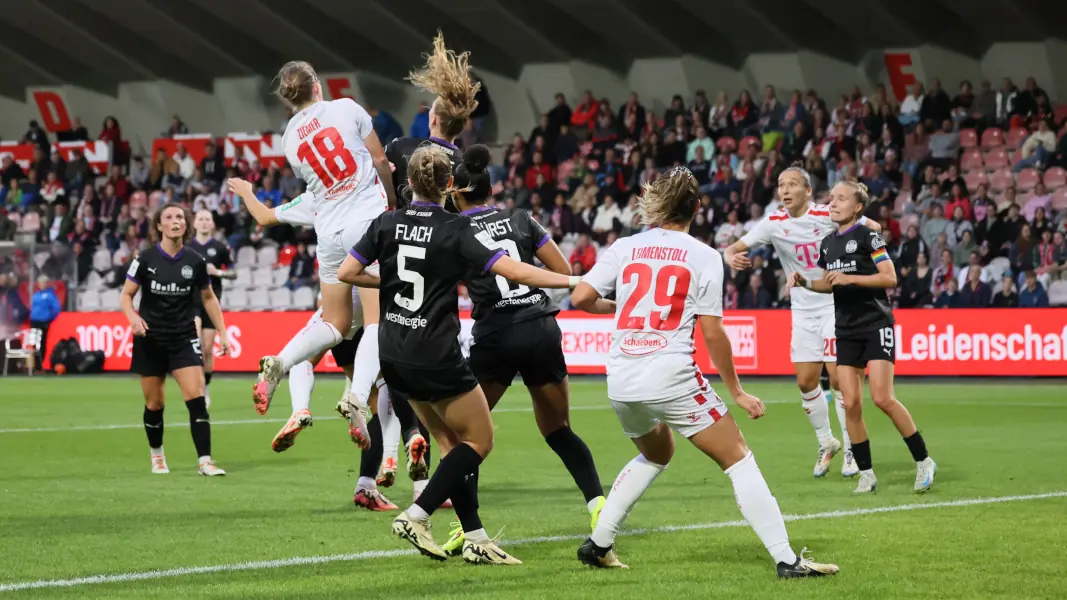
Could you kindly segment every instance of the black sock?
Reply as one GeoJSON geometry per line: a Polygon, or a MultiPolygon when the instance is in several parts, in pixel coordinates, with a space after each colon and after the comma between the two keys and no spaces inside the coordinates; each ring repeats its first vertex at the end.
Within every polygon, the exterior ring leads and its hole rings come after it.
{"type": "Polygon", "coordinates": [[[211,436],[209,416],[207,411],[205,398],[202,396],[186,401],[186,406],[189,412],[191,434],[198,457],[210,456],[211,452],[211,436]]]}
{"type": "Polygon", "coordinates": [[[862,442],[852,442],[851,447],[855,461],[859,470],[869,470],[873,468],[869,439],[862,442]]]}
{"type": "Polygon", "coordinates": [[[926,447],[925,442],[920,432],[916,431],[913,435],[904,439],[915,461],[920,462],[924,460],[929,456],[926,447]]]}
{"type": "Polygon", "coordinates": [[[395,415],[400,423],[402,440],[406,444],[410,438],[419,429],[419,422],[408,402],[394,394],[390,394],[390,401],[395,415]]]}
{"type": "Polygon", "coordinates": [[[205,386],[209,386],[212,378],[213,372],[209,371],[205,371],[204,374],[205,382],[205,386]]]}
{"type": "Polygon", "coordinates": [[[451,450],[440,462],[429,481],[425,489],[414,503],[421,508],[428,514],[432,514],[449,496],[454,494],[464,496],[464,500],[470,500],[469,493],[464,484],[466,477],[477,469],[483,459],[472,447],[464,443],[460,443],[457,447],[451,450]]]}
{"type": "Polygon", "coordinates": [[[164,407],[157,410],[151,410],[145,406],[143,417],[143,421],[145,430],[150,448],[157,449],[162,447],[163,443],[163,433],[164,435],[163,423],[164,407]]]}
{"type": "Polygon", "coordinates": [[[368,431],[371,442],[370,448],[362,451],[360,463],[360,477],[368,477],[374,479],[376,476],[383,457],[383,434],[379,418],[376,413],[368,423],[368,431]]]}
{"type": "Polygon", "coordinates": [[[587,502],[603,495],[603,489],[590,451],[584,441],[573,432],[570,427],[566,426],[553,432],[544,438],[546,442],[559,457],[584,495],[587,502]]]}
{"type": "Polygon", "coordinates": [[[478,467],[470,474],[452,490],[451,497],[454,509],[464,532],[476,531],[483,528],[478,511],[479,506],[477,496],[478,474],[478,467]]]}
{"type": "Polygon", "coordinates": [[[820,379],[820,383],[823,390],[830,390],[831,388],[830,380],[828,370],[824,363],[822,373],[820,379]]]}

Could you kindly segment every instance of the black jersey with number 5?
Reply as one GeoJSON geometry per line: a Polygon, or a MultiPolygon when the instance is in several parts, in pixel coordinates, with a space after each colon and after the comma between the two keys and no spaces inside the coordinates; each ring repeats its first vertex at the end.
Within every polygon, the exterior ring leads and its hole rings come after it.
{"type": "Polygon", "coordinates": [[[439,205],[413,201],[406,208],[381,214],[349,254],[365,265],[379,261],[381,282],[380,298],[379,354],[383,360],[414,367],[439,369],[461,364],[464,360],[459,346],[458,285],[472,268],[486,273],[498,259],[507,254],[466,216],[447,212],[439,205]]]}
{"type": "MultiPolygon", "coordinates": [[[[419,148],[425,146],[431,146],[439,148],[447,154],[452,164],[453,172],[462,162],[462,153],[457,146],[440,138],[432,137],[425,139],[405,137],[395,139],[388,143],[384,150],[387,158],[394,165],[393,180],[398,208],[406,207],[412,200],[412,194],[407,181],[407,171],[410,157],[419,148]]],[[[450,199],[447,204],[450,212],[459,212],[452,209],[450,199]]]]}
{"type": "MultiPolygon", "coordinates": [[[[475,323],[472,333],[475,339],[502,328],[539,317],[558,313],[559,309],[543,290],[511,282],[505,278],[474,268],[466,278],[469,295],[474,304],[473,315],[475,323]]],[[[480,206],[464,212],[486,233],[492,238],[498,247],[506,250],[512,259],[521,261],[532,265],[537,251],[552,238],[524,209],[505,210],[490,206],[480,206]]]]}
{"type": "Polygon", "coordinates": [[[182,336],[196,338],[194,317],[198,315],[202,290],[210,286],[205,259],[198,253],[185,247],[172,257],[157,245],[143,251],[130,264],[126,278],[140,286],[141,299],[138,313],[148,326],[147,336],[151,338],[166,339],[182,336]]]}
{"type": "MultiPolygon", "coordinates": [[[[878,233],[859,223],[842,233],[835,232],[822,239],[818,264],[825,271],[864,276],[877,274],[877,263],[888,260],[885,242],[878,233]]],[[[894,322],[891,306],[885,289],[849,285],[833,287],[837,337],[849,337],[892,326],[894,322]]]]}

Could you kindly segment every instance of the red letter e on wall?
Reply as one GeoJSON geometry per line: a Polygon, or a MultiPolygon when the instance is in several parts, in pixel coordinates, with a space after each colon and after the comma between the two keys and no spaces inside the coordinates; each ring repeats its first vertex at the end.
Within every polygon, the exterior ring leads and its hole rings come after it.
{"type": "Polygon", "coordinates": [[[905,72],[904,68],[913,66],[912,55],[907,52],[886,52],[884,55],[884,60],[889,80],[892,90],[897,102],[902,102],[907,94],[907,87],[916,82],[916,78],[913,72],[905,72]]]}

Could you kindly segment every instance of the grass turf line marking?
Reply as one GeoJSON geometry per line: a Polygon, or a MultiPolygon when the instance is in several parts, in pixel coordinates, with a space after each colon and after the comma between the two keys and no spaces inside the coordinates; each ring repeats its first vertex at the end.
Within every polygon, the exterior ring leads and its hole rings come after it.
{"type": "MultiPolygon", "coordinates": [[[[108,575],[104,574],[66,579],[44,580],[0,584],[0,592],[6,592],[50,588],[65,588],[96,584],[120,583],[214,573],[285,568],[298,566],[380,559],[417,555],[416,550],[404,549],[389,550],[374,550],[355,553],[281,559],[195,567],[185,567],[108,575]]],[[[1059,498],[1067,498],[1067,490],[1037,494],[952,500],[943,502],[923,503],[833,511],[784,516],[785,522],[840,518],[938,508],[960,507],[1059,498]]],[[[674,525],[626,530],[618,533],[625,536],[716,529],[748,526],[744,520],[734,520],[698,524],[674,525]]],[[[501,546],[518,546],[542,543],[585,540],[587,534],[536,537],[502,542],[501,546]]]]}

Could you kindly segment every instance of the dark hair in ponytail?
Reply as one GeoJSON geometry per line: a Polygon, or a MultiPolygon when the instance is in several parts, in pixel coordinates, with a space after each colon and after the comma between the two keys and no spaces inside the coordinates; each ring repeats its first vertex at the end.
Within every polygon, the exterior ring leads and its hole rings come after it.
{"type": "Polygon", "coordinates": [[[491,161],[491,155],[488,147],[481,144],[476,144],[467,149],[464,153],[462,163],[456,167],[454,175],[454,188],[463,195],[464,200],[473,203],[481,203],[492,194],[492,185],[488,167],[491,161]]]}

